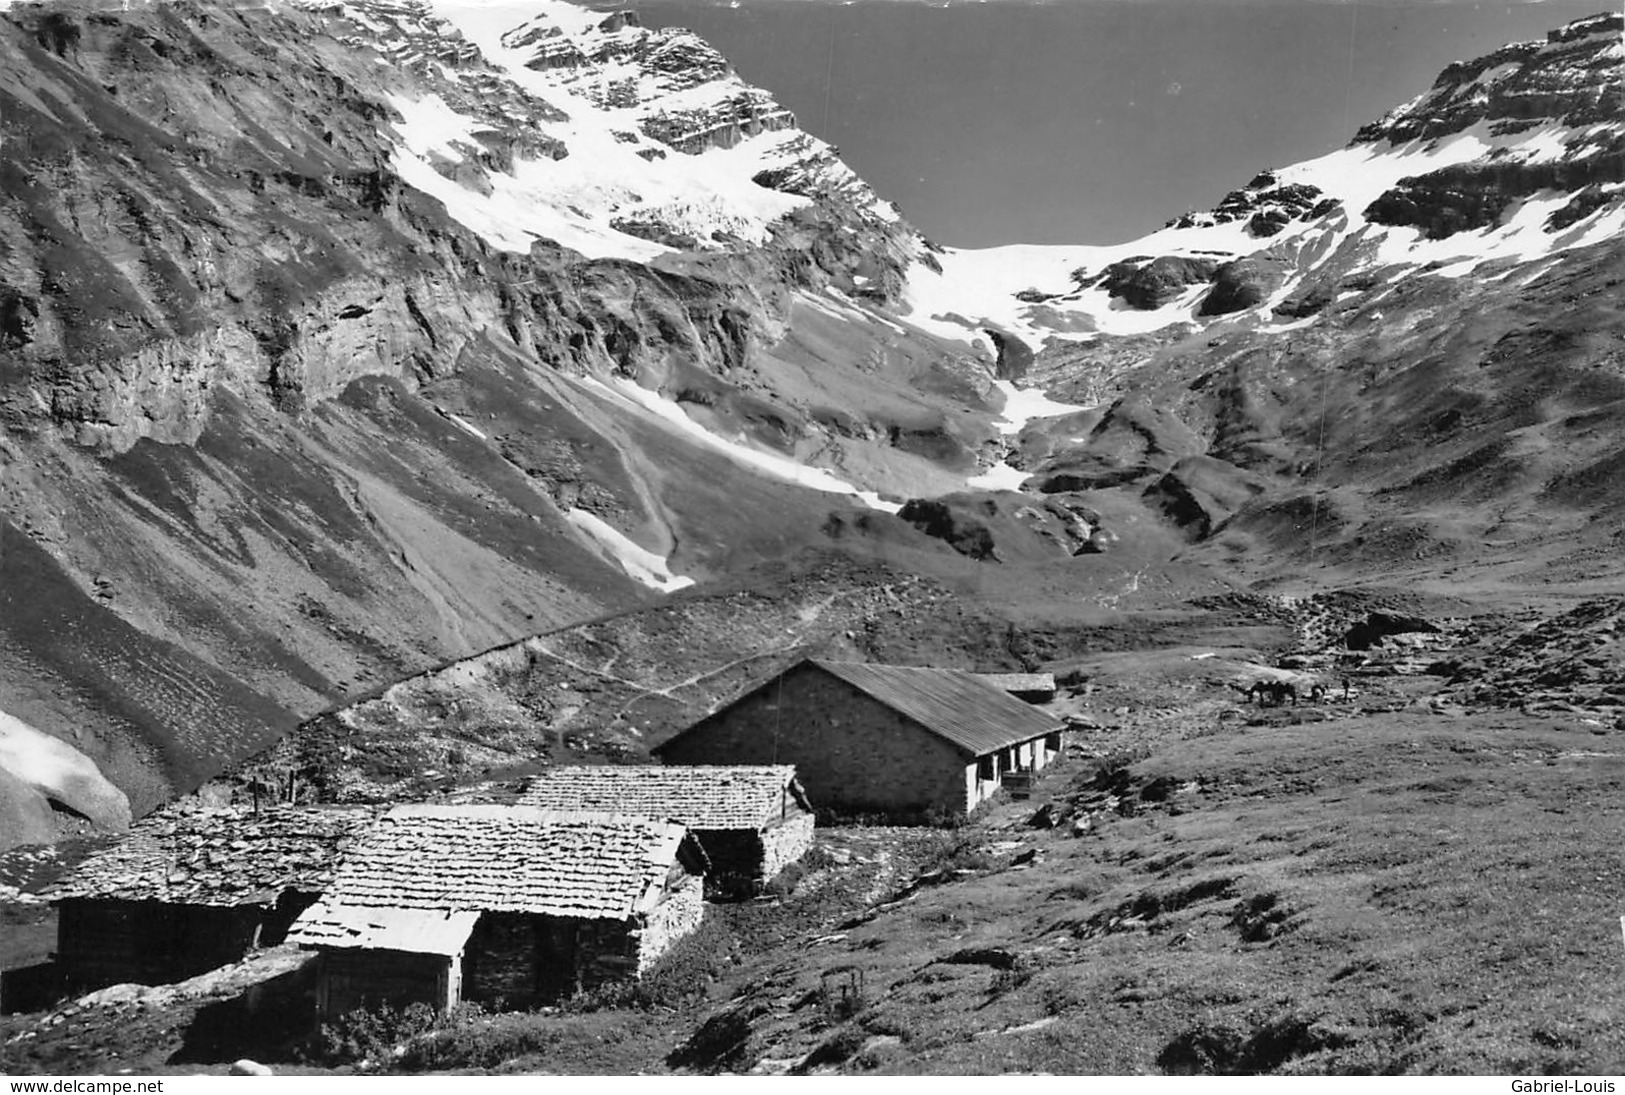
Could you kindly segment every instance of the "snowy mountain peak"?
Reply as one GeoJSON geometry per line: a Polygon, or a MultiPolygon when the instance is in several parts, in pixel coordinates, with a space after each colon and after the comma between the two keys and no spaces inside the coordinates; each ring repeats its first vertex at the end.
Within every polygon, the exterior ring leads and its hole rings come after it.
{"type": "Polygon", "coordinates": [[[1350,146],[1313,160],[1262,172],[1209,211],[1184,214],[1149,236],[1112,246],[1018,246],[946,253],[940,272],[917,267],[910,280],[916,323],[973,340],[990,327],[1040,344],[1048,339],[1091,340],[1102,334],[1136,334],[1223,319],[1270,328],[1309,322],[1337,300],[1362,296],[1360,289],[1416,273],[1454,278],[1492,262],[1515,265],[1615,237],[1625,228],[1625,47],[1620,43],[1625,17],[1601,14],[1555,30],[1543,41],[1510,44],[1477,60],[1450,65],[1427,91],[1361,130],[1350,146]]]}
{"type": "Polygon", "coordinates": [[[599,13],[559,0],[540,0],[521,16],[509,7],[450,0],[304,0],[299,6],[325,20],[340,43],[377,52],[380,63],[416,78],[388,96],[396,116],[386,126],[395,169],[407,184],[442,201],[451,215],[501,250],[524,252],[543,239],[590,257],[648,260],[663,254],[757,247],[768,243],[787,216],[821,199],[836,200],[847,214],[873,225],[896,225],[898,215],[841,162],[832,147],[797,129],[795,117],[768,93],[741,81],[721,54],[688,29],[646,29],[634,12],[599,13]]]}
{"type": "Polygon", "coordinates": [[[1490,136],[1509,135],[1556,123],[1575,130],[1594,124],[1617,124],[1625,115],[1624,43],[1625,15],[1602,14],[1573,22],[1550,32],[1545,40],[1513,43],[1480,58],[1447,66],[1429,90],[1357,132],[1354,143],[1385,142],[1396,144],[1419,139],[1434,139],[1462,132],[1479,123],[1488,122],[1490,136]]]}

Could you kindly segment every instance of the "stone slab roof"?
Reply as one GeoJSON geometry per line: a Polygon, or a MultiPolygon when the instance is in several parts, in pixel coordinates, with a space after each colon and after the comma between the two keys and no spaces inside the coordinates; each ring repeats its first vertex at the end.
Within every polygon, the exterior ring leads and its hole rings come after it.
{"type": "MultiPolygon", "coordinates": [[[[680,823],[605,812],[556,811],[520,806],[471,805],[459,806],[416,805],[395,807],[355,844],[321,900],[298,918],[288,936],[291,942],[322,946],[375,946],[366,926],[382,909],[436,914],[510,912],[589,919],[625,919],[658,903],[668,872],[680,861],[700,870],[704,857],[680,823]]],[[[424,922],[430,918],[403,915],[399,922],[424,922]]]]}
{"type": "Polygon", "coordinates": [[[613,766],[559,766],[537,776],[520,799],[522,805],[551,809],[615,810],[620,812],[675,819],[696,830],[758,830],[783,816],[787,807],[808,805],[791,765],[758,766],[665,766],[659,765],[613,766]]]}
{"type": "Polygon", "coordinates": [[[277,806],[256,811],[250,807],[200,807],[171,806],[136,823],[126,835],[87,857],[42,894],[46,899],[101,898],[217,906],[273,903],[286,889],[318,894],[329,884],[345,847],[371,824],[378,812],[366,807],[328,808],[277,806]]]}

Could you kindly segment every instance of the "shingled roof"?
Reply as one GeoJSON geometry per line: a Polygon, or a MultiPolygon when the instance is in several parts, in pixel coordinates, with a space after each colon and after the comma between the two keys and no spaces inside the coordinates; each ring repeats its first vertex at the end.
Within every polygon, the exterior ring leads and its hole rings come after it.
{"type": "Polygon", "coordinates": [[[589,919],[624,919],[655,904],[669,870],[680,858],[703,867],[704,857],[680,823],[620,814],[484,805],[454,806],[413,805],[394,808],[353,848],[321,900],[297,919],[288,936],[290,942],[328,947],[378,947],[453,954],[480,912],[509,912],[589,919]]]}
{"type": "Polygon", "coordinates": [[[274,903],[286,889],[319,894],[330,882],[344,848],[374,820],[378,812],[366,807],[328,808],[277,806],[256,811],[249,807],[171,807],[140,821],[108,847],[91,854],[42,894],[48,899],[105,898],[216,906],[274,903]]]}
{"type": "Polygon", "coordinates": [[[519,801],[524,805],[548,809],[616,810],[620,812],[675,819],[696,830],[759,829],[783,815],[789,798],[810,809],[791,765],[747,766],[740,765],[684,766],[642,765],[638,766],[570,766],[550,769],[536,777],[519,801]]]}

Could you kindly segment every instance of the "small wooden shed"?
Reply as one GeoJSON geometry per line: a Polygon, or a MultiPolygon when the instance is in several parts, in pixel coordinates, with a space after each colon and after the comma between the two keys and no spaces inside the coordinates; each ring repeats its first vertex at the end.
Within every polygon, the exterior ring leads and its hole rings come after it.
{"type": "Polygon", "coordinates": [[[287,938],[322,953],[318,973],[318,1014],[325,1019],[363,1008],[428,1003],[440,1011],[464,999],[495,1007],[519,1008],[555,1000],[608,981],[639,976],[673,943],[700,924],[705,853],[681,823],[621,814],[553,811],[521,806],[414,806],[395,807],[353,847],[323,899],[298,918],[287,938]]]}
{"type": "Polygon", "coordinates": [[[711,861],[706,890],[710,896],[735,896],[754,892],[804,855],[813,840],[814,815],[792,765],[570,766],[549,769],[534,779],[520,801],[525,805],[546,809],[610,810],[682,821],[697,838],[711,861]]]}
{"type": "Polygon", "coordinates": [[[279,944],[297,915],[316,900],[331,879],[345,846],[370,824],[378,812],[368,808],[275,807],[257,811],[247,807],[206,808],[174,804],[137,823],[128,833],[85,858],[44,894],[58,907],[56,973],[65,991],[79,991],[121,982],[156,984],[182,980],[241,959],[253,947],[279,944]]]}
{"type": "Polygon", "coordinates": [[[1006,774],[1041,770],[1060,751],[1062,723],[973,674],[955,670],[856,663],[809,658],[743,693],[653,750],[657,757],[670,764],[792,764],[817,809],[903,821],[946,820],[962,816],[1002,788],[1006,774]]]}

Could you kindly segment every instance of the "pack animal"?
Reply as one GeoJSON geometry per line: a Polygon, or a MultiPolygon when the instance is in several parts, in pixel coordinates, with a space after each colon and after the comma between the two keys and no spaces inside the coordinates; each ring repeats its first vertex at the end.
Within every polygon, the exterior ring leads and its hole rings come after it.
{"type": "Polygon", "coordinates": [[[1245,689],[1235,685],[1231,686],[1246,696],[1249,702],[1257,701],[1261,707],[1267,703],[1280,707],[1289,696],[1294,706],[1298,704],[1298,695],[1296,685],[1286,681],[1268,681],[1260,680],[1245,689]]]}
{"type": "Polygon", "coordinates": [[[1281,706],[1289,696],[1294,707],[1298,705],[1298,693],[1295,683],[1284,681],[1266,682],[1266,688],[1274,706],[1281,706]]]}

